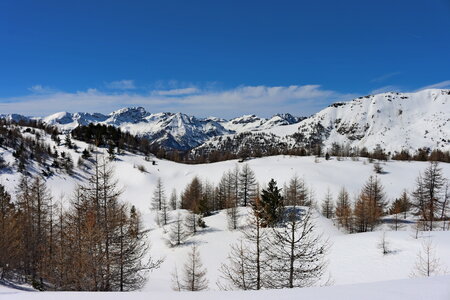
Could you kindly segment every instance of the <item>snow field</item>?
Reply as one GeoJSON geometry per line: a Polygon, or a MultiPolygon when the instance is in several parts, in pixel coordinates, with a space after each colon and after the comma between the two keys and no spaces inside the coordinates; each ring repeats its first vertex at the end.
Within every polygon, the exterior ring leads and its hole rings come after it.
{"type": "MultiPolygon", "coordinates": [[[[156,166],[145,160],[142,156],[126,153],[112,163],[120,186],[124,190],[121,199],[134,205],[142,212],[145,227],[150,229],[151,255],[156,258],[165,257],[162,267],[149,274],[149,280],[143,291],[171,291],[171,274],[176,266],[181,269],[192,242],[197,242],[204,266],[208,269],[209,286],[210,290],[218,290],[216,283],[220,277],[219,268],[221,263],[225,262],[232,243],[236,242],[240,236],[239,231],[228,231],[225,210],[204,219],[209,228],[188,239],[185,245],[175,248],[168,247],[165,241],[167,227],[162,229],[155,224],[154,213],[150,211],[150,202],[157,179],[161,178],[164,184],[167,198],[174,187],[179,195],[187,184],[196,176],[217,185],[223,173],[241,164],[234,160],[209,164],[195,165],[188,165],[156,159],[156,166]],[[147,172],[138,171],[139,164],[145,166],[147,172]]],[[[377,246],[381,237],[381,231],[348,235],[341,232],[330,221],[316,214],[317,229],[330,241],[328,272],[335,285],[361,283],[409,278],[422,242],[427,237],[422,237],[417,240],[412,237],[412,228],[396,232],[387,229],[386,237],[393,253],[384,256],[377,246]]],[[[258,181],[263,188],[272,177],[281,185],[295,175],[304,179],[309,187],[314,191],[318,205],[329,187],[335,198],[341,187],[345,187],[352,196],[356,195],[369,176],[374,174],[372,165],[362,158],[358,161],[332,159],[328,161],[320,158],[318,162],[312,157],[273,156],[246,161],[255,173],[258,181]]],[[[390,161],[382,164],[385,174],[379,175],[389,201],[399,196],[404,189],[411,190],[419,173],[426,168],[427,163],[390,161]]],[[[61,199],[67,203],[76,184],[82,183],[89,175],[85,172],[77,169],[74,178],[64,174],[57,174],[46,180],[56,202],[61,199]]],[[[450,267],[450,232],[431,232],[431,236],[436,247],[436,252],[445,266],[450,267]]],[[[0,181],[12,194],[20,177],[16,172],[1,172],[0,181]]],[[[60,146],[59,151],[70,152],[76,164],[80,154],[60,146]]],[[[441,166],[446,177],[450,179],[450,165],[442,163],[441,166]]],[[[6,160],[12,163],[13,158],[10,152],[1,149],[6,160]]],[[[84,143],[76,142],[81,149],[88,147],[84,143]]],[[[245,215],[246,209],[240,209],[240,214],[245,215]]]]}

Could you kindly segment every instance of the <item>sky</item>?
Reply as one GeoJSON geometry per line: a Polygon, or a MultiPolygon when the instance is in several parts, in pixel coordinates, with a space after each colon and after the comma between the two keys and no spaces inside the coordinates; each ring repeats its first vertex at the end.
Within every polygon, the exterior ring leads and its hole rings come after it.
{"type": "Polygon", "coordinates": [[[335,101],[349,100],[357,96],[390,91],[411,92],[426,88],[450,88],[450,0],[370,0],[260,1],[209,0],[119,1],[1,0],[0,5],[0,112],[42,116],[61,111],[82,111],[107,113],[122,107],[141,106],[150,112],[177,111],[198,116],[215,116],[229,118],[245,114],[256,114],[264,117],[286,112],[307,117],[335,101]]]}

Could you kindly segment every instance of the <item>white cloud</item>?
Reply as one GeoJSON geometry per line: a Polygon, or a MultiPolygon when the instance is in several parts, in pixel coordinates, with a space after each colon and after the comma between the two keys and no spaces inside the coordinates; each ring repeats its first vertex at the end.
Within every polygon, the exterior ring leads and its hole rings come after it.
{"type": "Polygon", "coordinates": [[[157,90],[152,92],[153,95],[166,96],[176,96],[194,94],[195,94],[201,91],[198,88],[194,87],[190,87],[188,88],[173,89],[167,90],[157,90]]]}
{"type": "Polygon", "coordinates": [[[79,111],[108,113],[119,108],[130,106],[142,106],[151,112],[169,111],[186,113],[198,116],[215,116],[228,118],[246,114],[256,114],[262,116],[270,116],[277,113],[288,112],[297,115],[306,116],[316,112],[335,101],[349,100],[357,95],[351,94],[342,94],[338,92],[324,89],[318,85],[292,85],[290,86],[240,86],[235,88],[224,90],[201,89],[192,87],[188,88],[167,90],[162,92],[158,90],[145,95],[125,91],[121,93],[108,93],[92,89],[73,93],[63,92],[56,92],[48,94],[33,94],[21,97],[0,99],[0,110],[4,113],[20,113],[28,115],[42,116],[61,111],[75,112],[79,111]]]}
{"type": "Polygon", "coordinates": [[[434,89],[443,89],[450,88],[450,80],[446,80],[446,81],[439,82],[431,85],[425,86],[417,90],[434,89]]]}
{"type": "Polygon", "coordinates": [[[112,89],[127,90],[136,89],[136,87],[134,81],[135,80],[121,80],[117,81],[113,81],[105,84],[107,88],[112,89]]]}

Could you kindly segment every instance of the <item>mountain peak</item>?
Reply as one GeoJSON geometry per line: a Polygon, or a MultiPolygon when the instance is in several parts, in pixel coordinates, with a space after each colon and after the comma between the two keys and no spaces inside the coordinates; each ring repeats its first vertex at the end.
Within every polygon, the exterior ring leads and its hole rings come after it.
{"type": "Polygon", "coordinates": [[[119,109],[110,113],[109,116],[119,115],[136,113],[143,114],[147,113],[144,107],[125,107],[120,109],[119,109]]]}
{"type": "Polygon", "coordinates": [[[297,123],[301,121],[302,119],[302,118],[291,115],[293,114],[287,113],[278,113],[273,116],[272,119],[277,117],[284,121],[287,124],[285,125],[289,125],[297,123]]]}
{"type": "Polygon", "coordinates": [[[253,114],[251,115],[243,115],[243,116],[231,119],[230,122],[234,124],[245,124],[250,123],[261,120],[261,118],[257,117],[257,116],[253,114]]]}
{"type": "Polygon", "coordinates": [[[74,122],[72,113],[67,112],[63,111],[65,112],[58,112],[48,116],[43,119],[44,122],[48,124],[66,124],[74,122]]]}
{"type": "Polygon", "coordinates": [[[108,115],[109,117],[108,121],[114,124],[127,123],[137,123],[142,122],[145,117],[149,115],[143,107],[127,107],[114,111],[108,115]]]}

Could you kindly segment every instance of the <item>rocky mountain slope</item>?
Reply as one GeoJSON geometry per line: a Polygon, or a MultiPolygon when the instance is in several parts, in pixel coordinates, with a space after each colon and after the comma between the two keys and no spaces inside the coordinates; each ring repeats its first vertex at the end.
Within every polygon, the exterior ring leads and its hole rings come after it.
{"type": "MultiPolygon", "coordinates": [[[[112,125],[138,136],[146,137],[154,143],[169,149],[188,150],[200,145],[212,137],[235,134],[236,133],[269,129],[275,127],[297,123],[302,119],[288,114],[278,114],[269,119],[261,118],[254,116],[245,116],[229,120],[212,117],[206,118],[198,118],[181,113],[150,113],[141,107],[134,107],[117,110],[107,115],[97,113],[77,113],[61,112],[42,118],[32,118],[42,121],[47,124],[56,126],[64,131],[69,131],[81,125],[96,124],[112,125]]],[[[2,115],[5,119],[18,121],[30,118],[24,116],[13,114],[15,115],[2,115]]]]}
{"type": "Polygon", "coordinates": [[[272,126],[268,128],[262,128],[245,135],[245,140],[241,134],[236,134],[225,138],[215,137],[198,147],[197,151],[205,152],[226,150],[230,152],[230,140],[238,140],[235,154],[240,151],[243,145],[251,143],[256,145],[263,140],[270,140],[272,145],[278,145],[282,148],[296,148],[301,147],[308,148],[316,144],[323,144],[323,148],[330,149],[336,144],[345,147],[373,150],[379,145],[384,151],[393,153],[406,150],[412,153],[420,148],[439,149],[445,151],[450,150],[450,90],[429,89],[413,93],[385,93],[360,97],[347,102],[335,103],[315,114],[295,124],[283,126],[272,126]]]}
{"type": "Polygon", "coordinates": [[[309,118],[301,122],[298,127],[298,132],[305,137],[320,136],[326,146],[330,147],[332,143],[347,144],[361,148],[373,149],[378,145],[387,151],[414,150],[425,147],[432,149],[450,150],[450,90],[429,89],[413,93],[389,93],[360,97],[351,101],[333,104],[309,118]]]}

